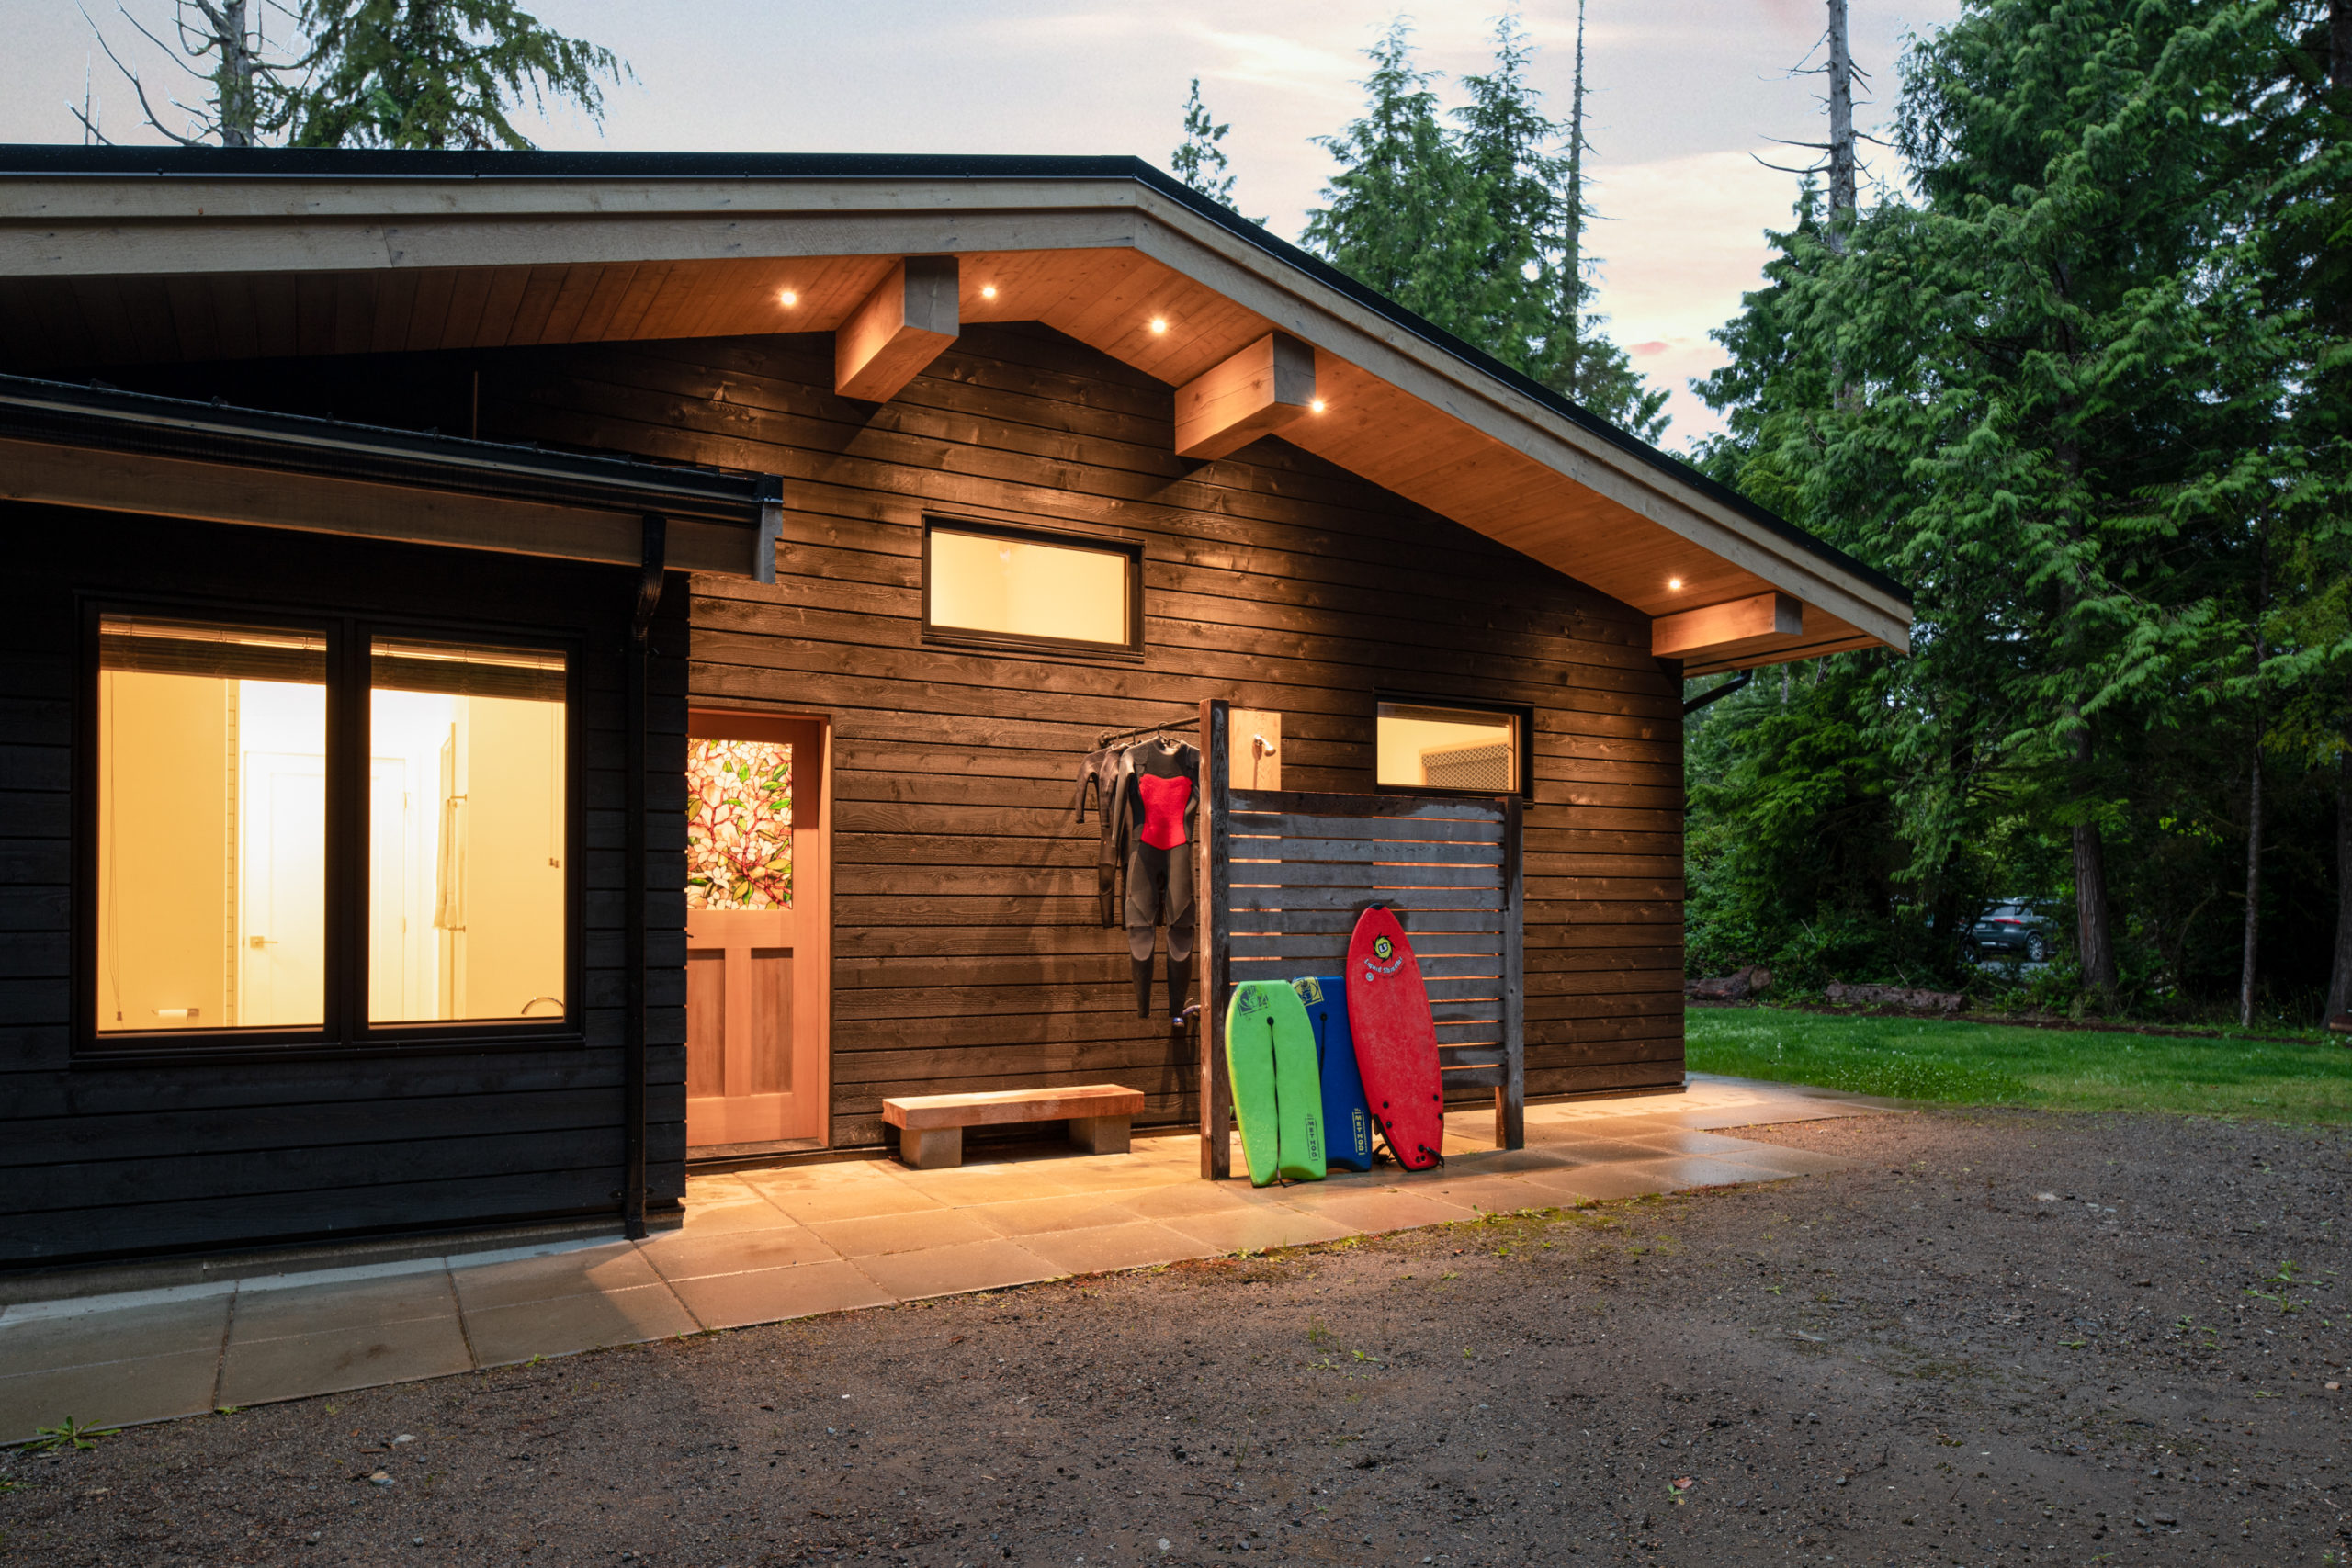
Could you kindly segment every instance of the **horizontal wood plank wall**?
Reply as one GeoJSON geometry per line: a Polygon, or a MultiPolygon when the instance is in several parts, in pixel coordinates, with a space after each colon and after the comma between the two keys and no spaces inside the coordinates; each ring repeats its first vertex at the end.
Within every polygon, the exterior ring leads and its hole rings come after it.
{"type": "Polygon", "coordinates": [[[1204,467],[1171,455],[1172,390],[1044,327],[976,327],[888,405],[834,396],[829,338],[810,335],[514,350],[480,359],[484,437],[524,438],[783,474],[787,504],[775,585],[697,579],[691,683],[695,701],[830,715],[836,744],[834,1143],[877,1143],[884,1095],[1116,1079],[1147,1091],[1153,1123],[1193,1118],[1192,1054],[1133,1011],[1123,935],[1094,923],[1093,826],[1074,821],[1075,769],[1097,731],[1186,713],[1209,695],[1283,714],[1284,786],[1307,791],[1371,791],[1374,688],[1525,705],[1534,710],[1534,798],[1526,816],[1526,1066],[1530,1094],[1679,1083],[1681,1071],[1681,758],[1678,683],[1648,655],[1646,621],[1625,606],[1273,439],[1204,467]],[[920,628],[921,520],[926,512],[1111,534],[1144,544],[1148,649],[1140,662],[1014,655],[922,644],[920,628]]]}
{"type": "MultiPolygon", "coordinates": [[[[9,543],[10,614],[0,619],[0,1268],[616,1212],[622,1167],[623,649],[635,571],[29,506],[0,506],[9,543]],[[73,1066],[70,1051],[72,807],[77,589],[486,623],[581,636],[586,1045],[270,1062],[73,1066]]],[[[686,581],[673,576],[654,636],[648,822],[653,927],[649,940],[651,1059],[650,1182],[656,1203],[673,1207],[684,1195],[684,791],[686,581]]]]}

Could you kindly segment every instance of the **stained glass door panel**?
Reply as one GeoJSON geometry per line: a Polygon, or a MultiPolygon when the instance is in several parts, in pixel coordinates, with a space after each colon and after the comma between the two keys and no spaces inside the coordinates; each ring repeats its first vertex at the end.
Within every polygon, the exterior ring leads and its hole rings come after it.
{"type": "Polygon", "coordinates": [[[821,800],[823,729],[818,723],[696,714],[687,773],[687,1115],[688,1146],[698,1149],[817,1138],[823,1134],[824,840],[821,800]]]}

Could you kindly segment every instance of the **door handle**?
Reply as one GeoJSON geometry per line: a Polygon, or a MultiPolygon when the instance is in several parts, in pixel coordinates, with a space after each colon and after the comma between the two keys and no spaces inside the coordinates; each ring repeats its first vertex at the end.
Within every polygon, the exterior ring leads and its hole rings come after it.
{"type": "Polygon", "coordinates": [[[277,945],[277,939],[270,939],[257,935],[250,935],[247,940],[248,947],[254,949],[260,949],[271,945],[277,945]]]}

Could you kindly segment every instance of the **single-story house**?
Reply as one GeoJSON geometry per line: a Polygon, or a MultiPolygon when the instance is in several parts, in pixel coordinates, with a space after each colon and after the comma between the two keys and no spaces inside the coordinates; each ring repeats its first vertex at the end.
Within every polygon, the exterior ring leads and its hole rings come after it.
{"type": "MultiPolygon", "coordinates": [[[[1207,1038],[1134,954],[1079,780],[1089,754],[1142,736],[1175,753],[1212,703],[1223,747],[1195,840],[1248,789],[1330,813],[1355,797],[1508,801],[1513,1068],[1536,1096],[1653,1089],[1682,1078],[1682,680],[1907,640],[1904,589],[1138,162],[1125,159],[368,152],[0,147],[0,499],[9,613],[0,620],[0,1269],[357,1237],[673,1216],[690,1162],[887,1146],[886,1097],[1108,1081],[1144,1091],[1143,1125],[1202,1118],[1207,1038]]],[[[1317,951],[1260,936],[1259,961],[1312,966],[1317,951]]],[[[1209,991],[1232,953],[1211,909],[1209,991]]]]}

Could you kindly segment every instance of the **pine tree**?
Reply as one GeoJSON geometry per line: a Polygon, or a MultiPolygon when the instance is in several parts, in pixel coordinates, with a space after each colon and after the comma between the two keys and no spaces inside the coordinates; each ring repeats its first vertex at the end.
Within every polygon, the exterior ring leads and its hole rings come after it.
{"type": "Polygon", "coordinates": [[[508,117],[525,103],[542,111],[548,97],[570,101],[601,125],[605,83],[629,77],[628,68],[610,50],[549,29],[509,0],[305,0],[299,19],[313,43],[305,62],[311,75],[288,106],[287,118],[294,145],[431,149],[526,149],[532,145],[508,117]]]}
{"type": "Polygon", "coordinates": [[[1183,140],[1170,156],[1170,169],[1185,186],[1236,211],[1233,197],[1235,178],[1228,171],[1228,158],[1219,144],[1231,129],[1228,123],[1215,123],[1201,96],[1199,77],[1193,77],[1183,114],[1183,140]]]}
{"type": "Polygon", "coordinates": [[[1504,358],[1510,345],[1481,339],[1490,323],[1511,316],[1506,297],[1516,281],[1496,278],[1486,264],[1501,247],[1498,223],[1476,174],[1441,122],[1433,73],[1419,69],[1413,60],[1409,24],[1399,17],[1367,54],[1373,73],[1360,84],[1369,94],[1365,115],[1336,134],[1317,140],[1341,165],[1323,193],[1326,206],[1310,214],[1302,243],[1331,264],[1436,324],[1504,358]]]}
{"type": "Polygon", "coordinates": [[[1649,390],[1588,310],[1581,231],[1589,213],[1566,196],[1569,159],[1558,149],[1561,128],[1546,117],[1524,71],[1532,52],[1513,17],[1498,22],[1493,71],[1464,79],[1470,102],[1452,112],[1459,130],[1448,130],[1439,111],[1434,75],[1414,64],[1408,28],[1400,18],[1367,54],[1373,63],[1366,116],[1322,143],[1342,164],[1324,194],[1327,207],[1311,215],[1304,243],[1329,261],[1510,366],[1653,441],[1663,432],[1664,390],[1649,390]]]}

